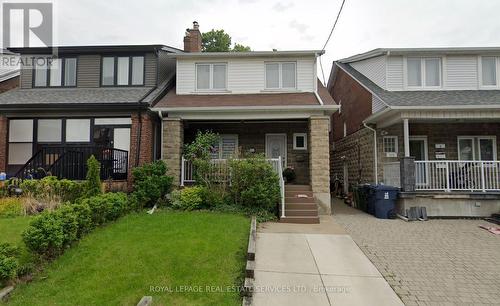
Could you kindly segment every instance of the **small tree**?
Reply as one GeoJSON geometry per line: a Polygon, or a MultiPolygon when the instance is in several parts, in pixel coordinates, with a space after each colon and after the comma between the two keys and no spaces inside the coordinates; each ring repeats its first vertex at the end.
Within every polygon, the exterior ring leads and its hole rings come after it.
{"type": "Polygon", "coordinates": [[[171,192],[173,185],[173,176],[167,176],[167,166],[165,162],[160,160],[132,169],[132,173],[134,181],[134,191],[132,195],[136,202],[137,208],[147,207],[151,207],[165,199],[166,195],[171,192]]]}
{"type": "Polygon", "coordinates": [[[191,143],[184,146],[184,153],[185,157],[192,162],[195,170],[194,173],[196,182],[211,189],[211,187],[215,187],[213,183],[212,178],[210,175],[215,165],[211,161],[211,154],[214,148],[214,144],[219,143],[219,135],[210,131],[204,132],[198,131],[195,140],[191,143]]]}
{"type": "Polygon", "coordinates": [[[101,166],[93,154],[87,161],[87,173],[85,185],[85,191],[84,193],[86,197],[90,197],[95,196],[102,193],[102,187],[100,177],[100,170],[101,166]]]}
{"type": "Polygon", "coordinates": [[[251,51],[250,47],[246,46],[236,43],[232,49],[231,46],[231,36],[222,29],[220,30],[215,30],[213,29],[210,31],[202,34],[202,52],[238,52],[251,51]]]}

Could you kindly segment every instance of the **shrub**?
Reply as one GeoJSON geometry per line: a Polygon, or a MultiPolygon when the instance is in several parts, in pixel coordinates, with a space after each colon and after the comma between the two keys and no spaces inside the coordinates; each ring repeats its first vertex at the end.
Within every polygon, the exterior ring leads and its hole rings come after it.
{"type": "Polygon", "coordinates": [[[27,229],[22,234],[24,243],[30,251],[43,257],[48,258],[52,258],[61,253],[62,252],[65,240],[65,235],[63,231],[63,225],[62,220],[53,213],[46,211],[32,221],[27,229]]]}
{"type": "Polygon", "coordinates": [[[100,173],[101,165],[92,154],[87,161],[87,172],[85,186],[84,190],[84,194],[86,197],[90,197],[98,195],[102,193],[102,187],[100,177],[100,173]]]}
{"type": "Polygon", "coordinates": [[[68,246],[77,239],[77,236],[79,225],[78,217],[71,206],[67,205],[64,205],[53,213],[55,217],[59,219],[61,223],[63,235],[63,246],[68,246]]]}
{"type": "Polygon", "coordinates": [[[0,198],[0,217],[9,217],[20,216],[24,214],[24,205],[22,199],[18,198],[8,197],[10,198],[0,198]]]}
{"type": "Polygon", "coordinates": [[[151,207],[158,203],[159,201],[164,200],[166,196],[172,189],[173,177],[166,175],[167,171],[167,166],[164,161],[161,160],[135,168],[132,171],[134,182],[134,190],[133,195],[135,203],[140,206],[151,207]]]}
{"type": "Polygon", "coordinates": [[[177,200],[172,203],[172,207],[177,209],[190,210],[194,210],[202,208],[204,202],[203,197],[205,191],[204,187],[194,186],[196,187],[188,187],[181,190],[180,191],[178,200],[177,200]]]}
{"type": "Polygon", "coordinates": [[[110,221],[116,220],[126,212],[128,211],[128,202],[127,195],[123,193],[108,193],[81,200],[79,204],[88,207],[90,211],[91,225],[100,225],[110,221]]]}
{"type": "Polygon", "coordinates": [[[77,234],[77,238],[81,238],[84,235],[88,233],[94,228],[94,224],[92,218],[92,211],[88,205],[79,203],[71,205],[73,211],[77,218],[78,225],[77,234]]]}
{"type": "Polygon", "coordinates": [[[263,156],[256,156],[247,159],[235,160],[231,160],[232,177],[230,189],[230,194],[232,199],[235,203],[244,207],[256,207],[263,208],[269,211],[273,211],[280,198],[279,179],[272,167],[263,156]]]}
{"type": "Polygon", "coordinates": [[[19,261],[18,263],[17,257],[19,253],[17,248],[7,243],[2,243],[0,246],[0,282],[4,282],[15,277],[17,275],[17,271],[19,266],[19,261]]]}

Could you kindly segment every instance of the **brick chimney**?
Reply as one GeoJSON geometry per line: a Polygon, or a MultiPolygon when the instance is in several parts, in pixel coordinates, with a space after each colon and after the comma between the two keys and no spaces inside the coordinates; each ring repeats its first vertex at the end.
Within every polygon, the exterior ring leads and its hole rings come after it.
{"type": "Polygon", "coordinates": [[[199,30],[199,25],[197,21],[193,21],[193,28],[191,29],[186,29],[186,33],[184,39],[184,51],[189,52],[201,52],[202,48],[202,36],[200,31],[199,30]]]}

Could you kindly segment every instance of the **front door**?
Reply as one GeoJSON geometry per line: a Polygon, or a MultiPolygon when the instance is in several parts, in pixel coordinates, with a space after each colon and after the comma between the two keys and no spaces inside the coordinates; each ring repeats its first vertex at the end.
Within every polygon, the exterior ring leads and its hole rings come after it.
{"type": "MultiPolygon", "coordinates": [[[[423,161],[428,159],[427,146],[427,137],[411,137],[409,143],[410,141],[410,156],[414,157],[416,161],[423,161]]],[[[417,163],[415,168],[416,180],[416,185],[426,185],[428,181],[428,173],[427,164],[417,163]]]]}
{"type": "Polygon", "coordinates": [[[286,134],[266,134],[266,158],[272,159],[277,158],[281,156],[284,169],[286,166],[287,153],[286,150],[286,134]]]}

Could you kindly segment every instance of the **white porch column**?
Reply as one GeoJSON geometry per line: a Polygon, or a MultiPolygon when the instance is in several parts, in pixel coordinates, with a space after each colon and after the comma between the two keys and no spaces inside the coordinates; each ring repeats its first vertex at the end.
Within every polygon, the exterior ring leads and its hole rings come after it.
{"type": "Polygon", "coordinates": [[[409,135],[409,120],[407,119],[403,119],[403,129],[404,147],[405,157],[409,157],[410,156],[410,152],[409,135]]]}

